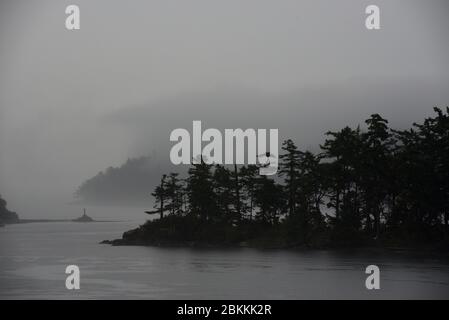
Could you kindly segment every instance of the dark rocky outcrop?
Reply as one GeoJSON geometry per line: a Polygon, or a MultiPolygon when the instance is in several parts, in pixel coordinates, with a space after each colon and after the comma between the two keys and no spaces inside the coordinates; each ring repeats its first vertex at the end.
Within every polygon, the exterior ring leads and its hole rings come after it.
{"type": "Polygon", "coordinates": [[[19,223],[19,218],[17,214],[17,213],[8,210],[7,207],[7,203],[0,195],[0,226],[2,226],[6,224],[19,223]]]}

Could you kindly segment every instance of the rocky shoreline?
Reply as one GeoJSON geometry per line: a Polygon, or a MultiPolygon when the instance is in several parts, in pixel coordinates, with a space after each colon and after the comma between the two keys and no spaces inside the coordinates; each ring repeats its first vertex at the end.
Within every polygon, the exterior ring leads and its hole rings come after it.
{"type": "Polygon", "coordinates": [[[249,233],[247,229],[232,228],[227,230],[221,225],[207,225],[197,226],[188,232],[180,228],[189,226],[188,220],[174,221],[170,227],[163,221],[157,221],[149,222],[134,229],[124,232],[121,238],[101,241],[100,244],[105,244],[113,246],[139,246],[193,248],[244,248],[267,249],[296,250],[345,250],[360,249],[397,251],[432,252],[448,255],[449,242],[431,242],[421,243],[393,238],[370,239],[366,238],[359,242],[345,243],[334,242],[325,232],[321,237],[312,239],[307,243],[287,238],[281,229],[274,232],[266,230],[259,230],[255,233],[249,233]]]}

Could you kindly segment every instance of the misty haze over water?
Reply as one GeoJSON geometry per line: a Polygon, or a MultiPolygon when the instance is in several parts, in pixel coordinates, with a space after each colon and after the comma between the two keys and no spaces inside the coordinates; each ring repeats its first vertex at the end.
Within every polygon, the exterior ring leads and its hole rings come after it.
{"type": "MultiPolygon", "coordinates": [[[[150,228],[134,229],[150,218],[160,218],[157,214],[150,216],[143,212],[155,209],[152,194],[158,184],[165,189],[160,175],[171,172],[186,173],[187,167],[176,167],[169,162],[170,132],[178,127],[191,131],[192,121],[199,119],[205,128],[262,128],[279,130],[279,143],[291,138],[300,149],[318,153],[328,130],[339,130],[346,126],[366,128],[365,120],[376,113],[387,119],[390,128],[405,129],[433,114],[432,108],[449,106],[449,36],[449,2],[445,0],[375,0],[382,11],[382,28],[373,33],[364,27],[366,1],[292,0],[180,0],[166,1],[76,0],[81,12],[81,29],[71,32],[64,28],[66,1],[39,0],[0,1],[0,192],[3,211],[16,212],[21,219],[58,219],[66,222],[6,224],[0,228],[0,299],[108,299],[447,299],[449,295],[449,259],[442,254],[395,249],[321,250],[262,250],[246,248],[206,249],[99,245],[102,240],[120,239],[123,234],[143,236],[145,245],[150,228]],[[81,290],[65,289],[65,267],[74,264],[81,269],[81,290]],[[365,267],[374,264],[381,268],[381,290],[367,291],[365,267]],[[77,223],[70,220],[81,216],[84,207],[96,223],[77,223]]],[[[164,226],[162,220],[161,234],[173,235],[177,225],[164,226]]],[[[235,221],[230,219],[222,234],[231,235],[235,221]]],[[[380,244],[378,234],[368,233],[372,244],[380,244]]],[[[180,210],[178,226],[184,227],[184,212],[180,210]]],[[[366,209],[367,215],[358,220],[366,225],[371,213],[366,209]]],[[[376,231],[380,231],[382,223],[379,213],[376,231]]],[[[236,247],[247,243],[236,237],[236,247]]],[[[253,204],[251,199],[250,219],[253,223],[253,204]]],[[[160,200],[161,220],[165,205],[160,200]]],[[[322,217],[330,221],[325,207],[322,217]]],[[[385,247],[396,246],[393,238],[385,247]]]]}
{"type": "MultiPolygon", "coordinates": [[[[129,2],[117,1],[77,1],[82,10],[82,28],[69,33],[63,25],[65,4],[48,0],[33,2],[19,0],[0,2],[0,35],[3,45],[0,54],[0,193],[22,218],[70,218],[83,207],[68,207],[78,186],[110,166],[118,167],[131,158],[150,155],[150,171],[156,177],[168,169],[169,132],[177,127],[189,128],[193,120],[202,120],[205,126],[216,128],[279,128],[280,139],[293,138],[301,149],[317,149],[325,131],[360,124],[372,113],[380,113],[394,128],[405,128],[431,114],[433,106],[445,107],[449,102],[447,53],[449,49],[447,12],[448,4],[446,0],[432,0],[430,6],[418,0],[376,1],[382,9],[382,29],[373,33],[367,32],[363,24],[365,4],[357,0],[338,1],[229,1],[211,2],[206,0],[129,2]]],[[[110,218],[121,219],[124,212],[111,211],[110,218]]],[[[157,182],[152,180],[148,182],[148,194],[157,182]]],[[[148,207],[153,205],[149,196],[148,207]]]]}

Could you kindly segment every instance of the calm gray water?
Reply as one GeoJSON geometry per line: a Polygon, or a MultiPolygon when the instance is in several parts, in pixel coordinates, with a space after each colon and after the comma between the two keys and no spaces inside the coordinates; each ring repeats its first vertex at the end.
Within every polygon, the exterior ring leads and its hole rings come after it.
{"type": "Polygon", "coordinates": [[[90,299],[94,298],[117,299],[332,299],[401,299],[430,298],[449,299],[449,261],[430,255],[419,255],[402,252],[366,252],[298,251],[241,249],[210,249],[135,247],[115,247],[97,244],[100,240],[117,238],[126,230],[135,227],[137,223],[94,223],[88,224],[67,222],[63,223],[37,223],[8,226],[0,229],[0,299],[90,299]],[[381,290],[365,290],[365,267],[371,264],[377,264],[381,270],[381,290]],[[67,290],[65,286],[65,267],[72,264],[78,265],[81,271],[81,290],[67,290]]]}

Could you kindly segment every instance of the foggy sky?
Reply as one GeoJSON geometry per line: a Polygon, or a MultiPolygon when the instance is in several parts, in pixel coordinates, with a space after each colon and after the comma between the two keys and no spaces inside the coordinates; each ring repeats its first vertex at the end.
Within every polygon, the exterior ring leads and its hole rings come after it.
{"type": "Polygon", "coordinates": [[[66,218],[80,212],[78,208],[66,206],[78,185],[109,166],[119,166],[129,157],[151,154],[162,167],[169,161],[169,133],[180,126],[191,130],[192,120],[203,120],[203,127],[230,128],[279,128],[280,138],[293,137],[302,148],[316,149],[327,130],[360,124],[372,113],[381,113],[394,127],[407,127],[431,114],[433,106],[449,106],[449,18],[449,4],[446,0],[346,1],[253,0],[63,1],[0,1],[0,193],[8,202],[10,208],[26,218],[66,218]],[[367,31],[364,26],[364,9],[370,3],[381,7],[381,31],[367,31]],[[65,30],[65,6],[76,3],[81,8],[81,31],[65,30]]]}

